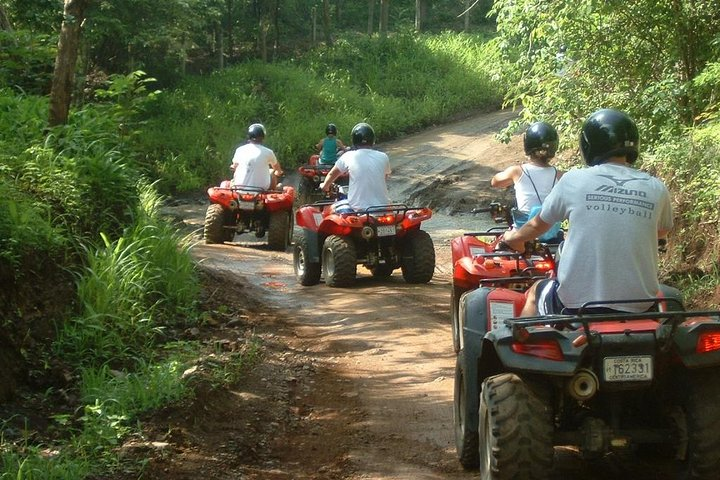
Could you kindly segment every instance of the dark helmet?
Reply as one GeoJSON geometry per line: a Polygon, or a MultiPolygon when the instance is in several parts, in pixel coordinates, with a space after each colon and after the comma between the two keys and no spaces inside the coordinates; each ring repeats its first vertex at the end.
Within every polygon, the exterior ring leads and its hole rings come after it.
{"type": "Polygon", "coordinates": [[[375,141],[375,133],[373,129],[369,124],[365,123],[359,123],[354,126],[351,132],[352,145],[355,147],[362,146],[370,146],[374,145],[375,141]]]}
{"type": "Polygon", "coordinates": [[[615,156],[626,156],[628,163],[632,163],[638,158],[639,134],[635,122],[626,114],[620,111],[612,109],[601,109],[594,113],[584,122],[580,136],[580,148],[585,163],[590,166],[601,164],[609,158],[615,156]]]}
{"type": "Polygon", "coordinates": [[[529,126],[524,135],[524,149],[527,156],[537,151],[542,150],[547,152],[546,158],[553,158],[558,148],[559,140],[558,134],[554,127],[547,123],[543,122],[535,122],[529,126]]]}
{"type": "Polygon", "coordinates": [[[331,123],[329,123],[326,127],[325,131],[327,135],[337,135],[337,128],[335,124],[331,123]]]}
{"type": "Polygon", "coordinates": [[[247,136],[249,140],[262,140],[266,136],[266,132],[265,128],[262,124],[256,123],[249,126],[248,129],[247,136]]]}

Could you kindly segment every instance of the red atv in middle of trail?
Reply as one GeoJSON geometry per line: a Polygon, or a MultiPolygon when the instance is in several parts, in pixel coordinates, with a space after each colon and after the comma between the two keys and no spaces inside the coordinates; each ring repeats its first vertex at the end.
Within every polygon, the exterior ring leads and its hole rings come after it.
{"type": "Polygon", "coordinates": [[[235,235],[253,231],[258,239],[267,235],[268,246],[271,250],[285,251],[290,244],[293,232],[293,220],[292,209],[295,196],[294,187],[286,186],[279,190],[267,190],[256,187],[237,185],[233,186],[228,179],[218,187],[211,187],[207,190],[210,201],[205,218],[204,237],[207,244],[220,243],[232,241],[235,235]]]}
{"type": "Polygon", "coordinates": [[[531,243],[525,253],[520,253],[498,249],[498,237],[510,228],[512,221],[509,208],[499,203],[492,202],[488,207],[474,209],[472,213],[490,213],[495,222],[504,226],[493,227],[483,232],[471,232],[451,240],[453,274],[451,296],[452,330],[454,351],[459,351],[459,325],[458,320],[462,294],[481,287],[501,287],[524,293],[535,281],[555,274],[555,253],[557,245],[535,242],[531,243]]]}
{"type": "MultiPolygon", "coordinates": [[[[298,172],[300,176],[297,199],[300,205],[304,205],[316,201],[325,199],[328,196],[320,190],[320,185],[325,179],[332,168],[334,164],[323,164],[319,162],[319,155],[311,155],[308,163],[298,167],[298,172]]],[[[347,186],[349,182],[349,176],[346,174],[340,176],[335,183],[342,186],[347,186]]]]}
{"type": "Polygon", "coordinates": [[[422,207],[409,207],[403,204],[391,204],[370,207],[362,211],[349,213],[337,213],[332,210],[332,202],[326,201],[300,207],[296,213],[296,223],[303,230],[295,239],[293,260],[295,273],[299,283],[305,286],[318,284],[322,275],[327,285],[333,287],[349,287],[356,281],[356,265],[362,265],[369,269],[374,277],[383,278],[389,277],[396,268],[401,268],[405,282],[417,284],[430,282],[435,266],[435,254],[433,242],[428,233],[420,229],[422,222],[431,219],[432,213],[430,209],[422,207]]]}

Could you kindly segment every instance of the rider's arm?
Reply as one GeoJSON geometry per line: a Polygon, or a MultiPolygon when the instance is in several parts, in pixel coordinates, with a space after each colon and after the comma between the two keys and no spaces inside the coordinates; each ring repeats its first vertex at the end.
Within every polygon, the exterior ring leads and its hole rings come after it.
{"type": "Polygon", "coordinates": [[[320,186],[322,190],[326,192],[329,191],[330,187],[333,183],[342,173],[339,168],[335,164],[328,173],[324,181],[320,186]]]}
{"type": "Polygon", "coordinates": [[[491,180],[491,186],[497,188],[504,188],[512,186],[519,177],[521,172],[520,166],[511,166],[500,172],[494,175],[491,180]]]}
{"type": "Polygon", "coordinates": [[[536,215],[519,229],[509,231],[504,233],[501,239],[504,242],[514,250],[519,252],[523,252],[525,248],[525,242],[531,241],[537,238],[550,229],[552,225],[541,220],[539,215],[536,215]]]}

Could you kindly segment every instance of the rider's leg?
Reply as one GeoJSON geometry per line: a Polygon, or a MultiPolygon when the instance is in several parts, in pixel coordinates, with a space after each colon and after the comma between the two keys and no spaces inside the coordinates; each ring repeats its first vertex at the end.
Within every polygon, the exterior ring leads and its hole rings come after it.
{"type": "Polygon", "coordinates": [[[541,281],[537,281],[527,290],[526,295],[526,299],[525,304],[521,312],[520,317],[526,317],[537,316],[538,312],[537,303],[537,288],[541,281]]]}

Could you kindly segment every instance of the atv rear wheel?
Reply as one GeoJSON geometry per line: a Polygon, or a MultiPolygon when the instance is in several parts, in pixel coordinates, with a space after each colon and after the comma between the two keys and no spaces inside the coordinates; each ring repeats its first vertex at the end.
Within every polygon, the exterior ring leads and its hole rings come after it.
{"type": "Polygon", "coordinates": [[[451,308],[452,336],[454,351],[457,353],[460,349],[460,336],[462,333],[460,329],[459,306],[461,295],[469,290],[459,287],[453,285],[451,293],[451,308]]]}
{"type": "Polygon", "coordinates": [[[309,251],[307,238],[302,234],[295,236],[293,254],[293,265],[296,277],[302,286],[311,286],[319,283],[321,275],[321,264],[318,262],[310,262],[309,251]]]}
{"type": "Polygon", "coordinates": [[[289,245],[292,237],[292,217],[291,212],[285,211],[278,211],[270,214],[268,232],[268,246],[271,250],[280,251],[285,251],[289,245]]]}
{"type": "Polygon", "coordinates": [[[433,243],[429,234],[422,230],[415,230],[408,232],[403,242],[402,269],[403,277],[407,283],[415,284],[426,283],[431,280],[434,272],[435,264],[435,252],[433,243]]]}
{"type": "Polygon", "coordinates": [[[680,478],[684,480],[705,480],[716,479],[720,470],[720,407],[717,400],[720,396],[720,379],[714,370],[706,369],[704,371],[691,374],[688,384],[688,393],[685,398],[684,407],[688,439],[686,457],[682,464],[682,473],[680,478]]]}
{"type": "Polygon", "coordinates": [[[355,282],[356,274],[356,249],[351,239],[335,235],[331,235],[324,241],[322,256],[322,269],[326,284],[331,287],[346,287],[350,286],[355,282]]]}
{"type": "Polygon", "coordinates": [[[554,452],[552,439],[554,431],[552,410],[549,401],[549,391],[539,383],[531,386],[517,375],[506,373],[487,378],[483,383],[480,399],[479,418],[479,444],[480,474],[482,480],[544,479],[552,466],[554,452]]]}
{"type": "Polygon", "coordinates": [[[477,393],[477,384],[474,389],[468,382],[474,380],[467,377],[465,369],[465,355],[461,349],[456,359],[453,412],[454,428],[456,449],[459,461],[463,468],[467,470],[477,469],[479,465],[478,435],[477,424],[469,420],[477,414],[479,396],[472,393],[477,393]]]}
{"type": "Polygon", "coordinates": [[[301,206],[307,204],[312,203],[314,190],[314,183],[309,179],[305,177],[302,177],[299,182],[298,189],[297,203],[301,206]]]}
{"type": "Polygon", "coordinates": [[[203,235],[207,244],[211,244],[222,243],[226,241],[230,241],[234,238],[235,232],[234,228],[225,228],[226,226],[232,226],[231,217],[232,213],[225,210],[220,204],[210,204],[207,209],[205,218],[204,231],[203,235]]]}

